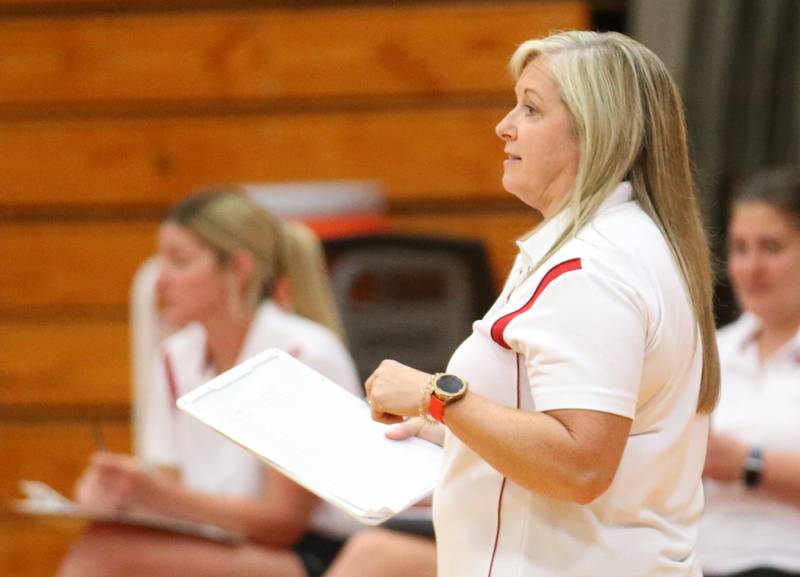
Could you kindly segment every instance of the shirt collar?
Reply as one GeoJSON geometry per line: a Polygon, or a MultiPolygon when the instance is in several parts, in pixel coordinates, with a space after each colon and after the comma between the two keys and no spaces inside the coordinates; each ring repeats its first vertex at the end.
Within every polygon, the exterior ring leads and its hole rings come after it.
{"type": "Polygon", "coordinates": [[[737,348],[742,354],[755,344],[757,335],[762,323],[759,318],[753,314],[746,311],[741,314],[737,322],[740,325],[737,331],[736,342],[737,348]]]}
{"type": "MultiPolygon", "coordinates": [[[[737,348],[742,354],[746,354],[752,346],[755,352],[756,338],[761,327],[762,321],[754,314],[746,311],[742,313],[739,321],[741,328],[738,333],[736,342],[737,348]]],[[[793,337],[777,351],[775,357],[782,357],[788,354],[795,363],[800,364],[800,327],[793,337]]]]}
{"type": "MultiPolygon", "coordinates": [[[[545,219],[531,234],[517,242],[523,262],[530,266],[535,265],[547,252],[553,245],[569,224],[569,209],[563,209],[549,219],[545,219]]],[[[633,199],[633,190],[631,184],[627,181],[623,181],[612,191],[599,207],[597,215],[604,213],[633,199]]]]}

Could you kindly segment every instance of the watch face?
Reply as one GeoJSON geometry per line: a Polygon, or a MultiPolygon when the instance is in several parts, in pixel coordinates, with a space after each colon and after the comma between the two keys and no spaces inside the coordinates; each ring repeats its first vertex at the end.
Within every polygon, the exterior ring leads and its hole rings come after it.
{"type": "Polygon", "coordinates": [[[464,384],[462,380],[454,375],[447,374],[440,376],[436,383],[437,388],[441,391],[448,394],[455,394],[459,392],[464,388],[464,384]]]}

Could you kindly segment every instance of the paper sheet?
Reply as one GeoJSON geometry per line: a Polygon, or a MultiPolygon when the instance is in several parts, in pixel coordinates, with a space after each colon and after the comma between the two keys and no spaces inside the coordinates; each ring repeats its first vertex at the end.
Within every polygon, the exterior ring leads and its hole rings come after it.
{"type": "Polygon", "coordinates": [[[372,421],[368,404],[279,349],[270,349],[219,376],[178,400],[178,407],[259,456],[297,482],[367,524],[378,524],[430,494],[437,480],[441,462],[441,448],[422,439],[414,438],[398,442],[385,438],[386,426],[372,421]]]}
{"type": "Polygon", "coordinates": [[[157,515],[124,511],[112,511],[82,506],[65,497],[44,482],[24,480],[20,482],[20,489],[26,499],[16,501],[14,509],[19,513],[42,516],[66,517],[94,521],[108,522],[147,527],[220,542],[236,543],[244,540],[242,536],[222,529],[216,526],[175,519],[157,515]]]}

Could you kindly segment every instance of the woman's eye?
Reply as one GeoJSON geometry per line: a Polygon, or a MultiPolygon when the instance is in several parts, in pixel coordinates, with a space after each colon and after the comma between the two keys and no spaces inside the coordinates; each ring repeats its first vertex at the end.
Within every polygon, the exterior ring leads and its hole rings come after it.
{"type": "Polygon", "coordinates": [[[186,256],[177,254],[172,254],[167,257],[168,262],[177,268],[181,268],[186,266],[190,260],[186,256]]]}
{"type": "Polygon", "coordinates": [[[775,254],[780,253],[783,248],[783,244],[777,241],[768,240],[763,242],[762,247],[766,253],[775,254]]]}
{"type": "Polygon", "coordinates": [[[531,105],[524,105],[525,112],[526,116],[531,116],[536,113],[536,109],[531,105]]]}
{"type": "Polygon", "coordinates": [[[742,255],[747,251],[747,247],[746,243],[739,241],[731,241],[728,246],[728,251],[730,255],[742,255]]]}

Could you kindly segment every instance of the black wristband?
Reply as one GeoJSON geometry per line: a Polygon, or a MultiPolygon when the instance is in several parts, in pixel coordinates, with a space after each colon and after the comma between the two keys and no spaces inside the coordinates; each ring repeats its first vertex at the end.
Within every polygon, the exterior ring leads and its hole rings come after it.
{"type": "Polygon", "coordinates": [[[743,481],[745,486],[749,489],[755,489],[761,484],[764,461],[763,456],[763,450],[759,447],[753,447],[745,460],[743,471],[743,481]]]}

